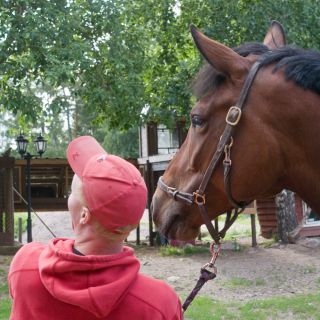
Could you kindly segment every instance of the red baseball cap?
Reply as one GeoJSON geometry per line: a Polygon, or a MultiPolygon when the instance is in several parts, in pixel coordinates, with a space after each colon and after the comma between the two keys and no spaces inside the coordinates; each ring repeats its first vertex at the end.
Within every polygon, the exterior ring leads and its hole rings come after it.
{"type": "Polygon", "coordinates": [[[92,136],[81,136],[70,142],[67,151],[67,158],[70,165],[74,172],[82,180],[84,196],[90,211],[104,227],[110,230],[114,230],[118,227],[139,223],[146,206],[147,196],[147,189],[144,181],[138,169],[132,164],[117,156],[108,154],[92,136]]]}

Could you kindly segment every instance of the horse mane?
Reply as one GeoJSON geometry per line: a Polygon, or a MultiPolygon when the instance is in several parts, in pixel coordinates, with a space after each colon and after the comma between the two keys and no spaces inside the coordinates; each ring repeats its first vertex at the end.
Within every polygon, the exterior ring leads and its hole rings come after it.
{"type": "MultiPolygon", "coordinates": [[[[287,46],[271,50],[266,46],[260,43],[246,43],[232,49],[242,56],[246,57],[250,54],[258,55],[260,56],[259,60],[262,66],[266,66],[272,64],[276,64],[272,72],[276,72],[283,67],[286,80],[291,80],[306,90],[311,90],[319,94],[320,94],[320,53],[313,50],[306,50],[287,46]]],[[[225,75],[217,72],[209,63],[205,63],[196,76],[191,85],[192,91],[198,100],[210,90],[217,88],[225,79],[225,75]]]]}
{"type": "Polygon", "coordinates": [[[320,53],[316,51],[312,50],[308,50],[287,46],[285,47],[279,48],[268,52],[262,55],[259,60],[262,66],[264,66],[276,63],[276,64],[272,72],[276,72],[280,69],[284,68],[285,79],[294,81],[298,85],[306,90],[310,90],[316,93],[320,94],[320,53]]]}

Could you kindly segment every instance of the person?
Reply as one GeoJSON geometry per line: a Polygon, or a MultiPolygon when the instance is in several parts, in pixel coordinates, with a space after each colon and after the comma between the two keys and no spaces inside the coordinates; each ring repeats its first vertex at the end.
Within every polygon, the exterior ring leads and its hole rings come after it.
{"type": "Polygon", "coordinates": [[[164,282],[145,276],[139,272],[140,264],[132,249],[123,244],[128,235],[138,224],[145,208],[147,197],[147,189],[139,171],[130,163],[117,156],[108,154],[92,136],[83,136],[77,138],[70,143],[67,150],[68,161],[75,174],[73,178],[68,204],[75,239],[63,238],[53,238],[48,245],[32,242],[25,245],[17,252],[11,264],[8,277],[10,294],[13,300],[10,320],[44,320],[48,319],[63,320],[86,320],[97,319],[120,320],[142,320],[146,319],[157,320],[171,320],[182,319],[182,312],[180,300],[172,288],[164,282]]]}

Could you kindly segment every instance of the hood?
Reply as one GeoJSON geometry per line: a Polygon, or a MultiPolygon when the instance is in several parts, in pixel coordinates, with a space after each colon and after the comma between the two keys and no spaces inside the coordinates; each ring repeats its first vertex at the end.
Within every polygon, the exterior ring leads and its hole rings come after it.
{"type": "Polygon", "coordinates": [[[49,245],[41,254],[39,260],[39,269],[42,282],[48,291],[57,299],[69,304],[75,305],[93,314],[99,318],[106,317],[122,300],[136,279],[140,266],[138,259],[135,257],[131,248],[125,247],[121,253],[110,255],[96,255],[80,256],[76,255],[71,251],[75,240],[58,238],[50,241],[49,245]]]}

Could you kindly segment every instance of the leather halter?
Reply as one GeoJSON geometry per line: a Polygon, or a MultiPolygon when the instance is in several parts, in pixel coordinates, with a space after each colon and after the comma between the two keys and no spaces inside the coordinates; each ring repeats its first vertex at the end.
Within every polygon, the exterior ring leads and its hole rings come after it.
{"type": "Polygon", "coordinates": [[[176,188],[166,185],[161,176],[158,181],[158,187],[178,202],[178,200],[185,202],[190,205],[197,204],[200,210],[201,215],[211,236],[217,245],[236,219],[239,213],[243,211],[248,204],[247,202],[239,202],[234,199],[231,192],[230,177],[232,162],[230,158],[230,151],[234,141],[232,136],[238,123],[239,123],[245,103],[254,79],[261,65],[257,60],[252,66],[247,76],[244,84],[241,90],[240,95],[235,106],[231,106],[228,111],[226,118],[226,126],[218,144],[217,148],[206,171],[205,172],[199,187],[195,192],[191,193],[181,191],[176,188]],[[214,171],[217,167],[223,153],[225,153],[225,159],[223,160],[224,172],[224,181],[226,194],[230,203],[232,204],[235,209],[233,216],[231,210],[227,212],[225,224],[222,230],[217,230],[213,225],[208,215],[205,205],[206,196],[205,191],[208,184],[214,171]]]}

